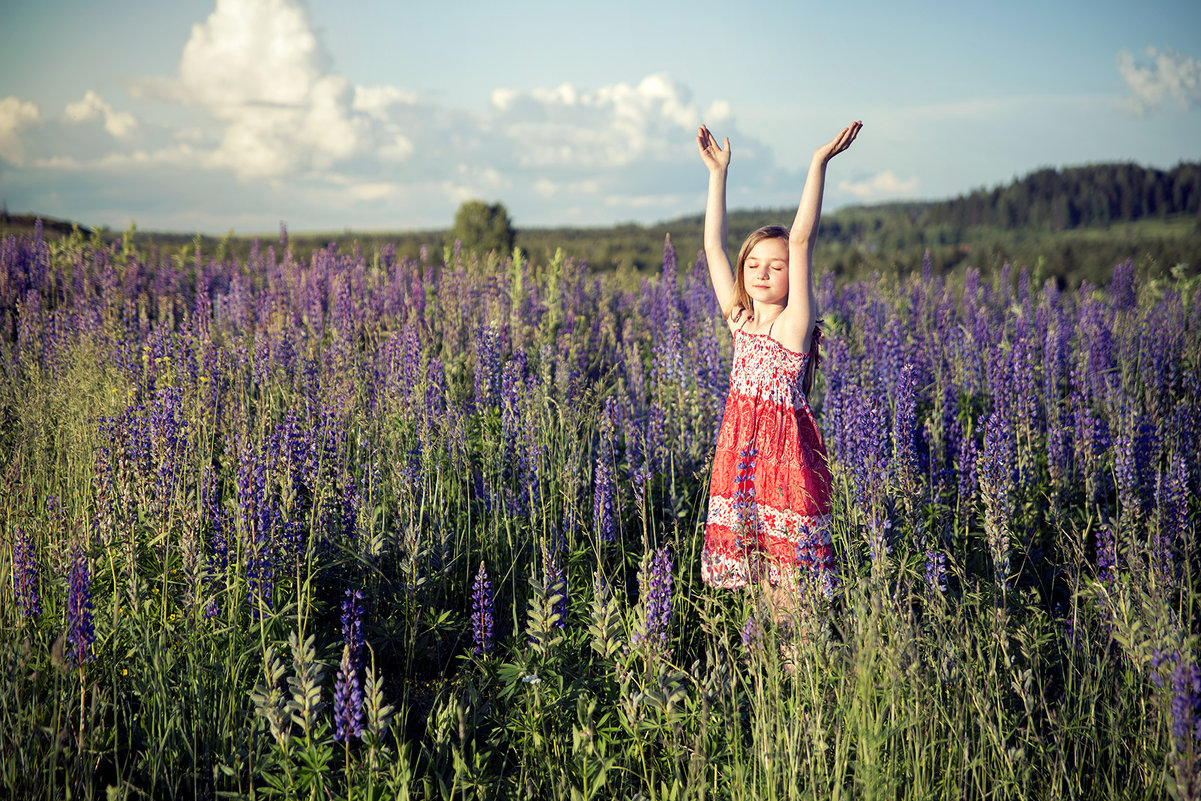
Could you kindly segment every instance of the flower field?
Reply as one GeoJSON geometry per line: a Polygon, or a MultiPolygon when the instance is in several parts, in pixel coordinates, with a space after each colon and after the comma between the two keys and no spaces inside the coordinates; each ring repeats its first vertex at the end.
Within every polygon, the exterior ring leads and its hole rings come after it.
{"type": "Polygon", "coordinates": [[[711,455],[727,391],[731,347],[702,263],[679,264],[669,239],[660,275],[597,275],[569,258],[496,260],[450,250],[413,260],[327,248],[301,260],[282,236],[239,262],[217,253],[161,254],[125,241],[7,237],[0,248],[0,788],[13,798],[1019,798],[1198,798],[1201,794],[1201,500],[1201,280],[1183,275],[1150,283],[1121,263],[1106,287],[1032,286],[1026,272],[940,276],[916,263],[907,277],[837,285],[828,274],[818,292],[827,332],[813,402],[833,462],[837,576],[812,571],[798,589],[794,624],[778,624],[753,596],[704,588],[698,571],[711,455]]]}

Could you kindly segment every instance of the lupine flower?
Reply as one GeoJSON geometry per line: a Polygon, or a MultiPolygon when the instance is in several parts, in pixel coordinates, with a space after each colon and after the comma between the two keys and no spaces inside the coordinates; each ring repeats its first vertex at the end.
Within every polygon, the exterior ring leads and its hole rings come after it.
{"type": "Polygon", "coordinates": [[[748,651],[752,650],[758,647],[762,636],[762,631],[753,609],[748,616],[741,631],[741,641],[744,649],[748,651]]]}
{"type": "Polygon", "coordinates": [[[642,631],[634,636],[639,641],[646,641],[657,647],[665,647],[668,641],[672,611],[672,559],[670,549],[665,546],[656,550],[649,560],[649,566],[644,563],[644,567],[639,576],[640,593],[644,607],[644,621],[642,631]]]}
{"type": "Polygon", "coordinates": [[[1177,751],[1184,753],[1192,753],[1201,742],[1201,672],[1196,661],[1189,661],[1181,659],[1177,665],[1173,675],[1172,732],[1177,751]]]}
{"type": "Polygon", "coordinates": [[[67,654],[69,662],[75,666],[94,659],[93,647],[95,639],[95,634],[93,622],[90,572],[86,556],[81,547],[75,546],[72,553],[67,607],[67,654]]]}
{"type": "Polygon", "coordinates": [[[492,324],[484,324],[477,330],[475,341],[475,399],[476,407],[482,409],[494,407],[498,403],[501,380],[501,368],[499,346],[499,333],[492,324]]]}
{"type": "Polygon", "coordinates": [[[995,412],[984,423],[985,433],[984,449],[977,458],[977,471],[981,494],[985,509],[985,531],[997,581],[1003,585],[1007,584],[1010,566],[1009,534],[1014,513],[1013,490],[1013,481],[1015,469],[1014,445],[1007,418],[995,412]]]}
{"type": "Polygon", "coordinates": [[[926,550],[925,574],[928,585],[932,590],[945,595],[947,588],[946,553],[940,549],[926,550]]]}
{"type": "Polygon", "coordinates": [[[362,656],[364,644],[362,627],[363,595],[360,590],[347,589],[342,606],[341,625],[344,647],[339,669],[335,680],[334,697],[335,741],[346,742],[352,737],[361,737],[363,729],[362,656]]]}
{"type": "Polygon", "coordinates": [[[18,526],[14,531],[12,547],[13,561],[12,577],[15,599],[24,617],[28,618],[37,617],[42,611],[38,589],[38,568],[34,546],[31,538],[18,526]]]}
{"type": "Polygon", "coordinates": [[[475,654],[486,654],[492,650],[494,625],[493,616],[493,598],[492,589],[485,564],[482,560],[473,585],[472,606],[472,629],[475,646],[475,654]]]}
{"type": "Polygon", "coordinates": [[[615,492],[615,480],[614,469],[611,459],[607,459],[603,453],[596,461],[594,477],[595,486],[594,491],[593,520],[596,530],[600,538],[607,542],[614,542],[617,528],[614,510],[615,492]]]}
{"type": "Polygon", "coordinates": [[[895,411],[893,419],[893,462],[905,488],[910,491],[915,483],[918,466],[917,451],[917,433],[915,419],[917,395],[916,370],[913,364],[906,364],[901,370],[896,392],[895,411]]]}

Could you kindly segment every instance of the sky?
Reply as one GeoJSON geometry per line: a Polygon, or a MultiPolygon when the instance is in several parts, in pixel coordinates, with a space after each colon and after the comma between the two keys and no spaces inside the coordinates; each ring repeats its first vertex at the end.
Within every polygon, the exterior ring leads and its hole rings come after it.
{"type": "Polygon", "coordinates": [[[38,4],[0,0],[0,196],[11,213],[31,212],[93,225],[210,233],[272,233],[283,222],[293,231],[381,231],[449,228],[458,205],[469,198],[504,203],[516,227],[657,222],[703,211],[707,177],[694,142],[699,123],[733,144],[728,189],[730,208],[784,208],[798,202],[812,152],[854,119],[865,123],[858,141],[828,169],[826,207],[904,199],[939,199],[1006,183],[1036,169],[1120,160],[1161,168],[1201,159],[1201,2],[898,2],[855,0],[841,3],[615,0],[603,3],[368,0],[352,4],[333,0],[42,0],[38,4]]]}

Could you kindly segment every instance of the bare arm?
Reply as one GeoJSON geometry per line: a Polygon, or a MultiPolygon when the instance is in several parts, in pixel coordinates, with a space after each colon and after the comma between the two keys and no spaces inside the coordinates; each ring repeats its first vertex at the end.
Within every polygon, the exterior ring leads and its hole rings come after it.
{"type": "Polygon", "coordinates": [[[787,305],[780,319],[788,329],[801,337],[803,352],[809,349],[811,332],[817,315],[816,298],[812,280],[812,256],[815,245],[824,189],[826,169],[830,159],[850,146],[862,126],[862,122],[856,122],[842,130],[833,140],[815,150],[789,238],[789,295],[787,305]]]}
{"type": "Polygon", "coordinates": [[[734,302],[734,281],[730,261],[726,251],[727,229],[726,180],[731,151],[728,137],[724,142],[724,150],[718,146],[712,135],[703,124],[698,130],[697,142],[702,160],[709,169],[709,178],[704,227],[704,248],[712,285],[723,313],[727,313],[734,302]]]}

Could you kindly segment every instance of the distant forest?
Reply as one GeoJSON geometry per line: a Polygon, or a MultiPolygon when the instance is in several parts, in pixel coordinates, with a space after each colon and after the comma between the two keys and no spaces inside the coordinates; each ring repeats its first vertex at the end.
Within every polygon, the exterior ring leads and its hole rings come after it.
{"type": "MultiPolygon", "coordinates": [[[[1107,281],[1114,265],[1129,258],[1150,275],[1178,271],[1196,275],[1201,267],[1201,164],[1183,163],[1167,171],[1130,164],[1104,164],[1035,171],[1004,186],[977,190],[950,200],[846,207],[824,215],[814,262],[818,271],[831,271],[840,278],[862,277],[873,272],[904,272],[917,269],[928,251],[935,269],[943,273],[971,265],[987,272],[1004,264],[1030,268],[1039,282],[1051,276],[1069,286],[1086,279],[1099,284],[1107,281]]],[[[651,225],[625,224],[605,227],[517,229],[516,245],[537,262],[549,261],[557,251],[594,271],[647,272],[660,267],[664,238],[670,234],[683,266],[693,262],[702,245],[703,217],[700,213],[651,225]]],[[[368,259],[391,243],[400,257],[416,258],[425,246],[429,258],[440,258],[448,242],[448,229],[400,232],[292,233],[288,243],[299,259],[334,243],[347,251],[359,248],[368,259]]],[[[203,253],[246,256],[255,238],[230,234],[223,238],[175,233],[137,232],[138,245],[187,256],[199,247],[203,253]]],[[[791,222],[795,208],[731,211],[728,245],[732,258],[746,233],[764,224],[791,222]]],[[[0,233],[29,229],[33,217],[8,215],[0,212],[0,233]]],[[[68,234],[74,226],[69,222],[46,221],[47,235],[68,234]]],[[[118,233],[102,228],[95,235],[110,239],[118,233]]]]}

